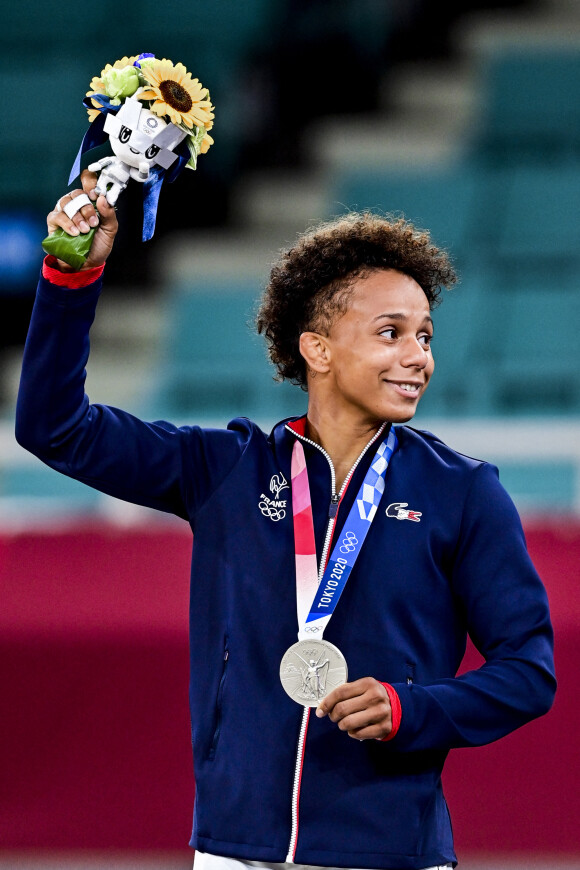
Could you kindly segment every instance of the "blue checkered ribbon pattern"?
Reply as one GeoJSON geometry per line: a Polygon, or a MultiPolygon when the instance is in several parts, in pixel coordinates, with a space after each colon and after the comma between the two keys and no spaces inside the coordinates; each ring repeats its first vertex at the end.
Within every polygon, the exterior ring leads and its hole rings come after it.
{"type": "Polygon", "coordinates": [[[360,518],[370,524],[374,518],[382,495],[385,487],[385,477],[390,457],[388,453],[387,441],[383,441],[380,446],[373,462],[369,469],[369,473],[362,486],[356,501],[359,512],[360,518]]]}

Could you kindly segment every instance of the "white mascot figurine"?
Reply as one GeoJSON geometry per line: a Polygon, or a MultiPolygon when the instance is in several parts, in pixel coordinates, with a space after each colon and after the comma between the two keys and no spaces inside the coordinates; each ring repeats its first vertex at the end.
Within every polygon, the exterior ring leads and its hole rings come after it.
{"type": "Polygon", "coordinates": [[[108,114],[105,122],[104,131],[108,133],[111,146],[115,156],[109,156],[88,165],[88,170],[100,173],[95,189],[97,193],[105,195],[110,205],[115,206],[119,195],[126,187],[130,178],[143,183],[149,178],[151,166],[158,165],[167,170],[178,157],[172,150],[188,135],[175,125],[167,122],[144,107],[138,99],[128,97],[116,114],[108,114]]]}

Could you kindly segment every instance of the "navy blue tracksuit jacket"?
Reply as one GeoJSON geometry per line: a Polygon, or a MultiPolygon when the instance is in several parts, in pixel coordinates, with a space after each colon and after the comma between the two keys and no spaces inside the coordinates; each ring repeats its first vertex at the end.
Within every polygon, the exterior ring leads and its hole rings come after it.
{"type": "MultiPolygon", "coordinates": [[[[295,821],[294,860],[298,863],[401,870],[455,861],[451,825],[441,786],[441,771],[450,748],[485,745],[549,710],[555,689],[550,619],[544,588],[529,558],[518,515],[493,466],[458,454],[429,433],[397,426],[399,446],[389,466],[382,501],[356,565],[324,636],[346,655],[350,681],[368,675],[391,684],[400,696],[402,716],[399,732],[391,742],[353,741],[330,721],[311,715],[301,741],[302,709],[286,695],[279,681],[280,659],[297,636],[290,463],[295,434],[282,422],[268,435],[247,419],[235,419],[223,431],[145,422],[115,408],[90,404],[84,392],[84,373],[100,281],[78,291],[56,287],[41,278],[27,344],[17,414],[17,439],[50,466],[113,496],[173,513],[190,523],[194,536],[191,583],[191,710],[196,789],[192,845],[201,851],[253,860],[285,862],[295,821]],[[481,669],[456,677],[468,633],[486,660],[481,669]]],[[[305,444],[319,557],[334,491],[330,463],[315,445],[305,444]]],[[[375,450],[371,448],[358,466],[341,502],[334,535],[339,535],[375,450]]],[[[163,571],[160,565],[158,594],[163,595],[163,571]]]]}

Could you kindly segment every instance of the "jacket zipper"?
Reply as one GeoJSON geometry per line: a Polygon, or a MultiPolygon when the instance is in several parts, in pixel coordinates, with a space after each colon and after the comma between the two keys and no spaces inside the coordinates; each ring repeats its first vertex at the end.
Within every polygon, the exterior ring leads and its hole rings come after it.
{"type": "Polygon", "coordinates": [[[228,640],[226,638],[223,656],[222,670],[216,701],[216,711],[215,726],[210,749],[208,755],[208,759],[212,760],[215,756],[220,735],[222,714],[222,700],[227,671],[227,666],[229,658],[228,640]]]}
{"type": "MultiPolygon", "coordinates": [[[[287,425],[286,427],[294,436],[318,449],[327,459],[331,473],[331,500],[329,506],[327,527],[318,575],[319,583],[322,578],[328,558],[328,553],[334,530],[340,502],[353,475],[358,465],[369,448],[382,434],[387,424],[385,422],[367,444],[352,466],[341,487],[340,491],[336,494],[336,474],[331,457],[320,445],[305,436],[298,435],[287,425]]],[[[291,833],[286,862],[293,863],[297,845],[299,822],[299,802],[301,778],[310,711],[311,707],[304,707],[302,717],[296,756],[292,794],[291,821],[291,833]]]]}

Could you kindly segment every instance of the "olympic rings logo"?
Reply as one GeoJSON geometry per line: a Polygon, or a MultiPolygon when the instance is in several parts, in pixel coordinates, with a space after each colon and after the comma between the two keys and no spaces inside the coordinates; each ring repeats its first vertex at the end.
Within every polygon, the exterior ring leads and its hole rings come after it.
{"type": "Polygon", "coordinates": [[[275,522],[285,518],[286,514],[286,510],[283,508],[276,508],[272,506],[266,501],[263,500],[259,502],[259,508],[262,514],[270,519],[275,522]]]}
{"type": "Polygon", "coordinates": [[[358,544],[358,540],[355,535],[352,531],[347,531],[339,551],[346,554],[355,550],[355,546],[358,544]]]}
{"type": "Polygon", "coordinates": [[[318,626],[311,626],[305,628],[305,631],[311,633],[316,633],[320,631],[322,627],[318,626]]]}

